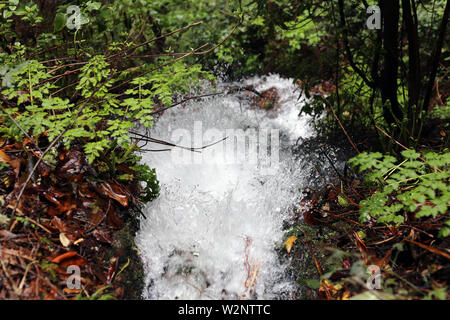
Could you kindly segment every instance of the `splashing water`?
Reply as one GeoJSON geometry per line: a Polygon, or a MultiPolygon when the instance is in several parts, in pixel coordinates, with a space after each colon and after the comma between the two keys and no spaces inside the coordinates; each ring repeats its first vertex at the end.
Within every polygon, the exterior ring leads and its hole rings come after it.
{"type": "MultiPolygon", "coordinates": [[[[255,78],[245,81],[243,85],[252,85],[260,92],[273,87],[277,89],[279,110],[268,112],[251,106],[250,100],[240,99],[238,95],[221,96],[200,102],[192,102],[185,107],[168,110],[156,123],[151,132],[152,137],[191,147],[189,140],[181,141],[174,137],[174,131],[187,132],[195,136],[195,126],[201,124],[202,133],[212,128],[225,134],[227,129],[257,130],[276,129],[280,132],[279,164],[272,173],[263,172],[257,163],[244,162],[206,161],[182,161],[171,152],[149,152],[144,155],[144,161],[152,167],[156,168],[161,187],[160,196],[146,207],[146,219],[141,219],[141,228],[135,239],[145,265],[147,289],[143,297],[150,299],[273,299],[287,297],[296,287],[295,282],[286,276],[286,266],[280,263],[275,249],[284,242],[282,224],[289,216],[289,208],[298,198],[299,189],[304,185],[303,168],[294,160],[289,147],[300,137],[307,137],[313,134],[306,117],[297,117],[302,103],[298,101],[299,93],[292,81],[272,75],[263,79],[255,78]]],[[[219,158],[226,153],[222,142],[202,150],[201,156],[212,154],[219,158]]],[[[199,144],[194,140],[193,146],[198,147],[218,140],[217,136],[209,141],[204,140],[199,144]]],[[[191,160],[200,155],[187,152],[191,160]]],[[[161,149],[161,146],[146,147],[150,149],[161,149]]],[[[271,148],[270,155],[278,150],[271,148]]]]}

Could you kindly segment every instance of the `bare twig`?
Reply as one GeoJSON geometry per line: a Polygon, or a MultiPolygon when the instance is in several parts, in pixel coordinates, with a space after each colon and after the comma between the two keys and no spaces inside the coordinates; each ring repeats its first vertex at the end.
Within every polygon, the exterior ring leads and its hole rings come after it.
{"type": "Polygon", "coordinates": [[[19,291],[16,285],[8,272],[8,271],[5,265],[4,264],[3,259],[1,259],[0,262],[2,266],[2,268],[6,276],[6,277],[10,283],[11,286],[15,295],[19,295],[19,291]]]}
{"type": "MultiPolygon", "coordinates": [[[[386,136],[389,138],[395,143],[401,147],[405,150],[411,150],[399,142],[390,135],[384,131],[384,130],[377,126],[375,127],[380,131],[386,136]]],[[[442,170],[435,166],[431,165],[434,169],[440,172],[442,172],[442,170]]],[[[422,157],[419,157],[420,160],[425,163],[429,163],[422,157]]]]}
{"type": "Polygon", "coordinates": [[[160,65],[156,67],[142,73],[133,77],[133,78],[127,80],[111,88],[110,91],[122,86],[130,82],[134,79],[140,77],[141,77],[149,73],[162,68],[162,67],[170,65],[174,63],[179,60],[186,58],[188,56],[192,55],[197,51],[208,45],[208,43],[207,43],[194,50],[193,51],[182,56],[178,58],[172,60],[166,63],[160,65]]]}
{"type": "Polygon", "coordinates": [[[170,106],[162,108],[151,113],[150,114],[150,115],[154,115],[165,111],[174,107],[182,104],[191,100],[193,100],[208,97],[215,96],[223,94],[225,94],[225,92],[218,92],[220,93],[215,93],[200,95],[192,97],[187,98],[170,106]]]}
{"type": "Polygon", "coordinates": [[[405,241],[420,247],[427,250],[431,252],[439,255],[445,258],[450,260],[450,254],[436,248],[431,247],[415,241],[405,238],[405,241]]]}
{"type": "MultiPolygon", "coordinates": [[[[162,35],[158,37],[154,38],[132,47],[127,50],[134,50],[140,47],[145,45],[156,41],[167,37],[172,35],[176,33],[178,33],[199,25],[203,23],[204,22],[200,21],[189,25],[173,31],[162,35]]],[[[115,57],[119,56],[122,52],[107,57],[108,60],[115,57]]]]}
{"type": "MultiPolygon", "coordinates": [[[[130,131],[130,133],[136,135],[140,137],[140,140],[169,146],[174,147],[176,147],[194,152],[201,152],[197,150],[201,150],[209,147],[219,143],[227,139],[229,137],[224,137],[224,138],[208,145],[207,145],[200,147],[187,147],[181,146],[165,141],[149,137],[146,136],[140,133],[134,131],[130,131]]],[[[164,150],[154,150],[157,151],[167,151],[172,149],[166,149],[164,150]]]]}
{"type": "Polygon", "coordinates": [[[328,104],[329,106],[332,111],[333,114],[338,123],[341,128],[352,146],[359,155],[360,153],[360,151],[359,150],[352,140],[343,126],[341,122],[337,116],[333,107],[329,102],[328,104]]]}
{"type": "Polygon", "coordinates": [[[8,117],[19,129],[26,137],[32,141],[35,146],[36,147],[38,151],[42,152],[38,145],[32,138],[15,120],[15,119],[6,112],[4,112],[8,117]]]}
{"type": "Polygon", "coordinates": [[[242,22],[242,20],[240,20],[232,29],[226,37],[220,42],[216,45],[209,49],[205,51],[194,53],[197,55],[201,55],[206,54],[212,51],[224,43],[234,32],[237,28],[242,22]]]}

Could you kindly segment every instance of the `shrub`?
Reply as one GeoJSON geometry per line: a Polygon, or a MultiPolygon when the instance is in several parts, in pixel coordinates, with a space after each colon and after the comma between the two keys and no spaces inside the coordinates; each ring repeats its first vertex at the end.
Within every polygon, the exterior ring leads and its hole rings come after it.
{"type": "MultiPolygon", "coordinates": [[[[379,223],[400,224],[404,222],[406,213],[413,213],[416,219],[425,217],[442,218],[446,217],[448,206],[450,202],[450,188],[449,184],[450,172],[449,168],[450,158],[450,152],[441,153],[427,152],[422,156],[413,150],[406,150],[400,153],[403,158],[401,162],[392,156],[379,153],[368,153],[364,152],[349,161],[352,165],[367,173],[365,177],[366,182],[377,190],[367,199],[361,201],[360,218],[363,223],[374,217],[379,223]]],[[[441,230],[439,235],[444,237],[450,235],[450,219],[441,230]]]]}

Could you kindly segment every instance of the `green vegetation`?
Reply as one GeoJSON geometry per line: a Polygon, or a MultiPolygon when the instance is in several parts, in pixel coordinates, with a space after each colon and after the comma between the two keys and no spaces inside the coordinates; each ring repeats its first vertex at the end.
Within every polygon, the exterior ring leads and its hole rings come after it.
{"type": "Polygon", "coordinates": [[[191,55],[201,56],[200,50],[209,50],[207,44],[195,49],[189,48],[183,55],[173,54],[169,45],[160,50],[161,40],[168,36],[161,36],[144,17],[146,13],[142,2],[130,2],[63,1],[49,5],[44,1],[0,1],[0,74],[2,78],[0,92],[0,180],[2,236],[6,235],[12,239],[3,244],[12,250],[33,250],[33,259],[43,262],[31,268],[13,259],[7,266],[18,277],[35,281],[41,274],[48,278],[48,282],[40,282],[40,289],[34,291],[18,289],[13,282],[7,282],[0,298],[59,299],[73,298],[108,299],[115,297],[140,298],[141,285],[129,285],[134,281],[142,281],[142,268],[139,258],[131,244],[135,232],[138,214],[143,203],[153,200],[159,194],[159,184],[155,170],[140,162],[139,149],[141,137],[133,135],[132,129],[139,127],[146,129],[152,128],[154,117],[162,110],[181,101],[186,93],[193,93],[205,83],[215,82],[215,78],[198,64],[184,59],[191,55]],[[67,291],[65,268],[71,264],[80,267],[84,287],[67,291]],[[15,232],[29,235],[31,241],[17,242],[15,232]],[[115,270],[128,257],[129,270],[115,270]],[[110,250],[111,257],[100,257],[101,250],[110,250]],[[128,233],[113,241],[113,236],[124,230],[128,233]],[[122,251],[123,257],[114,256],[122,251]],[[114,257],[113,266],[108,259],[114,257]]]}
{"type": "MultiPolygon", "coordinates": [[[[435,217],[446,214],[450,200],[450,191],[448,183],[450,172],[448,165],[450,161],[450,153],[440,154],[429,152],[422,157],[413,150],[401,151],[401,153],[405,160],[396,165],[397,159],[388,155],[384,156],[380,153],[362,153],[348,162],[354,165],[358,165],[361,170],[371,170],[365,177],[368,183],[375,186],[377,190],[369,199],[361,201],[360,217],[361,221],[366,222],[372,217],[377,219],[381,223],[394,223],[399,224],[404,222],[403,211],[416,212],[415,218],[430,217],[435,217]]],[[[448,228],[444,227],[440,232],[440,236],[449,236],[448,228]]]]}

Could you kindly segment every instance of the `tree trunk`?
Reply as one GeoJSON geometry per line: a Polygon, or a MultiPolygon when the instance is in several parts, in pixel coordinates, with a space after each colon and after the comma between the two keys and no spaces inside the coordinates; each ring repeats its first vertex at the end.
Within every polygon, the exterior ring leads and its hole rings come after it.
{"type": "Polygon", "coordinates": [[[399,0],[381,0],[380,5],[382,14],[383,26],[384,58],[384,68],[381,80],[381,92],[383,102],[389,101],[389,104],[384,104],[383,111],[386,121],[390,124],[392,124],[403,119],[403,114],[397,98],[398,83],[399,51],[398,42],[399,34],[398,30],[399,22],[399,14],[400,10],[399,5],[399,0]]]}
{"type": "Polygon", "coordinates": [[[420,96],[421,87],[420,64],[419,48],[418,27],[417,23],[413,18],[417,13],[412,12],[411,1],[409,0],[402,0],[403,19],[405,24],[407,34],[408,42],[409,65],[408,84],[408,92],[409,96],[408,109],[408,117],[411,122],[414,118],[412,107],[414,106],[418,107],[420,96]]]}
{"type": "Polygon", "coordinates": [[[439,64],[440,57],[447,31],[448,22],[450,13],[450,0],[447,0],[441,25],[440,31],[435,50],[432,57],[430,61],[430,66],[429,70],[430,74],[427,86],[426,85],[426,90],[423,107],[422,106],[423,110],[428,110],[435,81],[439,64]]]}

